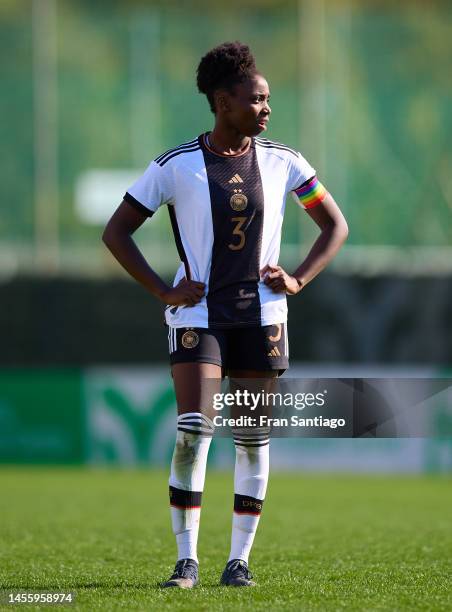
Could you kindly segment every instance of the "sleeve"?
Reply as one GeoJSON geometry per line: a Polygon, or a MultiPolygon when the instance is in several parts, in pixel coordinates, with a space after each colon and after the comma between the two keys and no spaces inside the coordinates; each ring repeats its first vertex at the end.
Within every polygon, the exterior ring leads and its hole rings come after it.
{"type": "Polygon", "coordinates": [[[168,170],[162,167],[153,160],[147,168],[141,177],[137,179],[124,195],[125,200],[144,214],[150,217],[161,206],[165,204],[172,203],[172,196],[171,183],[168,176],[168,170]]]}
{"type": "Polygon", "coordinates": [[[288,185],[294,199],[297,203],[305,209],[310,209],[321,203],[327,194],[325,187],[321,184],[316,175],[316,171],[299,152],[296,159],[292,155],[289,171],[288,185]]]}

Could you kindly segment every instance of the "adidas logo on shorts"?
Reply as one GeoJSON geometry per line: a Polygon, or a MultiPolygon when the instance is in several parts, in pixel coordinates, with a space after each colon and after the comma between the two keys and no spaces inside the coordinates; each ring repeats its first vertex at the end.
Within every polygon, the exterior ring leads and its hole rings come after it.
{"type": "Polygon", "coordinates": [[[276,357],[282,356],[278,349],[278,347],[274,346],[271,351],[267,354],[267,356],[276,357]]]}

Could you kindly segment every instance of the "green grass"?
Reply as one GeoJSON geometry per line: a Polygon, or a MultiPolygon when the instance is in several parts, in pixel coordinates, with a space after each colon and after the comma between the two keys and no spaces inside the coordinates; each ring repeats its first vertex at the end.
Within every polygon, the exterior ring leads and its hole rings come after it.
{"type": "Polygon", "coordinates": [[[214,472],[208,474],[201,523],[200,543],[201,585],[192,591],[160,590],[157,584],[172,572],[176,551],[170,528],[165,473],[150,471],[114,471],[67,469],[2,468],[0,472],[0,587],[22,590],[75,591],[77,604],[68,609],[89,610],[298,610],[452,610],[451,586],[452,526],[452,486],[449,478],[344,476],[273,474],[250,565],[259,586],[253,589],[234,589],[217,586],[228,554],[232,503],[232,475],[214,472]]]}

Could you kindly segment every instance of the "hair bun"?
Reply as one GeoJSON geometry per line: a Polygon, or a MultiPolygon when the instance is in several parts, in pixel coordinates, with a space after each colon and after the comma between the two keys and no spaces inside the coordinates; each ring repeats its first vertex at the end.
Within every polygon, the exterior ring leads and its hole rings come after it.
{"type": "Polygon", "coordinates": [[[212,111],[215,112],[213,104],[213,92],[221,87],[230,88],[252,76],[256,71],[255,60],[248,46],[238,41],[234,42],[226,42],[212,49],[205,55],[202,58],[197,69],[197,85],[200,92],[207,95],[212,111]]]}

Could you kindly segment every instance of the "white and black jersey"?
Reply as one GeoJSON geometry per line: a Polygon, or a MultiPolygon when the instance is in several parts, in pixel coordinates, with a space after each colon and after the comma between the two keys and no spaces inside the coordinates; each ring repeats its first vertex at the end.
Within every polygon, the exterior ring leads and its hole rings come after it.
{"type": "Polygon", "coordinates": [[[262,138],[252,138],[249,147],[245,152],[235,156],[221,155],[211,150],[204,134],[197,138],[168,151],[152,161],[144,173],[130,188],[124,196],[125,200],[150,216],[162,205],[167,205],[181,262],[174,280],[174,286],[184,277],[206,283],[206,294],[195,307],[166,307],[166,323],[172,327],[194,327],[223,329],[237,327],[265,326],[285,322],[287,318],[286,294],[275,293],[262,282],[259,271],[267,264],[274,265],[278,263],[284,208],[287,194],[309,184],[315,176],[315,170],[299,153],[284,145],[262,138]]]}

